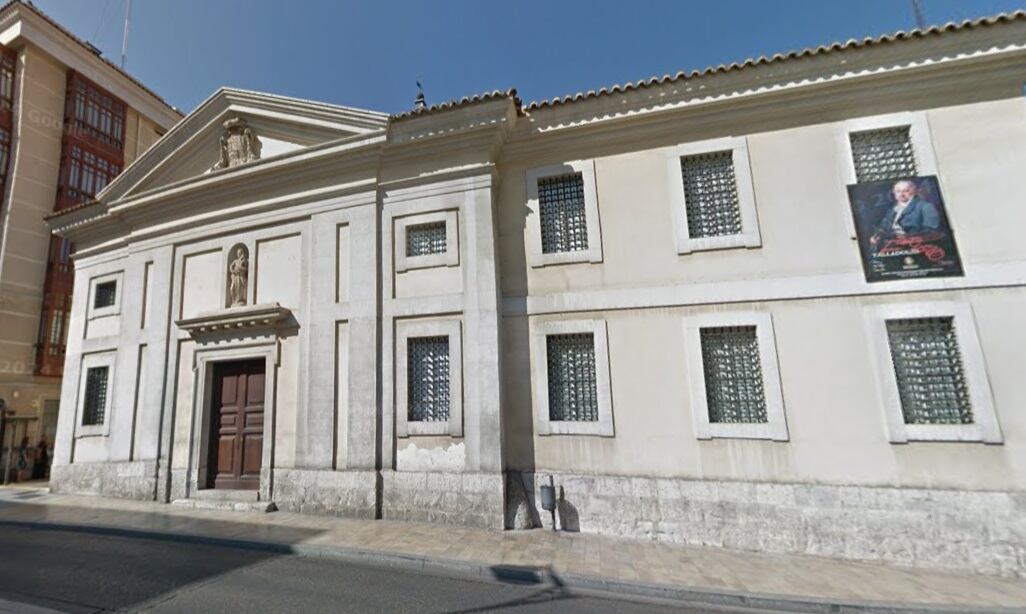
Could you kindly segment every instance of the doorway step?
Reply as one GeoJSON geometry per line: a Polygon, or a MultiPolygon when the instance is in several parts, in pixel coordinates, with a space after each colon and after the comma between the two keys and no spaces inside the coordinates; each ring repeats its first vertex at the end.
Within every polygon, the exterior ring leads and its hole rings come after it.
{"type": "Polygon", "coordinates": [[[188,498],[172,500],[172,505],[186,508],[218,510],[223,511],[253,512],[263,513],[277,511],[276,505],[270,501],[260,501],[258,490],[207,489],[193,491],[188,498]]]}

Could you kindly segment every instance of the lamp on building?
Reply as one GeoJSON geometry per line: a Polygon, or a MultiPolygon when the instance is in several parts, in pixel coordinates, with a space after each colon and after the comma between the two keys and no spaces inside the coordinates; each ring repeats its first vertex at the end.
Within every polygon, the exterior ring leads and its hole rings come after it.
{"type": "Polygon", "coordinates": [[[543,509],[550,511],[552,518],[552,527],[553,531],[557,531],[556,524],[556,516],[555,512],[556,508],[556,501],[554,483],[552,475],[549,475],[549,484],[540,486],[541,504],[543,509]]]}

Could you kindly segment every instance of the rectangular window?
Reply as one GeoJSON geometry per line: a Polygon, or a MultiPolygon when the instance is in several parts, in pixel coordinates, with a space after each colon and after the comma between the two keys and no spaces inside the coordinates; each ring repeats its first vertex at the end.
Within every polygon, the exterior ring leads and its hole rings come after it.
{"type": "Polygon", "coordinates": [[[76,73],[70,73],[68,86],[69,97],[66,120],[71,124],[71,133],[75,136],[83,136],[118,151],[123,150],[126,105],[121,101],[76,73]]]}
{"type": "Polygon", "coordinates": [[[887,320],[886,325],[887,335],[905,424],[973,424],[973,418],[969,392],[952,316],[887,320]]]}
{"type": "Polygon", "coordinates": [[[104,423],[108,390],[107,392],[109,367],[103,366],[87,369],[82,418],[82,426],[96,426],[104,423]]]}
{"type": "Polygon", "coordinates": [[[449,420],[450,408],[450,355],[448,334],[429,337],[412,337],[407,340],[407,378],[408,420],[412,422],[445,422],[449,420]]]}
{"type": "Polygon", "coordinates": [[[68,160],[67,179],[62,187],[63,195],[72,204],[80,204],[90,201],[111,181],[120,173],[120,165],[79,146],[72,144],[70,148],[70,156],[68,160]]]}
{"type": "Polygon", "coordinates": [[[412,257],[446,253],[447,247],[447,230],[445,221],[406,226],[405,230],[406,236],[406,257],[412,257]]]}
{"type": "Polygon", "coordinates": [[[595,422],[599,420],[599,407],[596,374],[594,333],[572,333],[546,336],[548,381],[549,420],[554,421],[576,421],[595,422]]]}
{"type": "Polygon", "coordinates": [[[4,110],[9,111],[13,109],[14,86],[15,80],[16,53],[12,50],[5,48],[0,48],[0,110],[4,110]]]}
{"type": "Polygon", "coordinates": [[[737,235],[743,232],[739,195],[734,167],[733,152],[729,150],[681,157],[680,164],[684,190],[688,232],[691,239],[737,235]]]}
{"type": "Polygon", "coordinates": [[[99,309],[114,306],[116,301],[117,281],[108,281],[96,285],[94,294],[93,309],[99,309]]]}
{"type": "Polygon", "coordinates": [[[853,132],[849,136],[857,183],[881,181],[918,175],[914,150],[911,137],[911,126],[903,126],[853,132]]]}
{"type": "Polygon", "coordinates": [[[705,380],[705,388],[710,423],[767,423],[768,419],[756,326],[731,326],[729,327],[705,328],[700,330],[702,360],[705,380]]]}
{"type": "Polygon", "coordinates": [[[542,254],[582,251],[588,250],[588,231],[583,174],[578,172],[569,174],[539,178],[537,182],[541,231],[542,254]]]}

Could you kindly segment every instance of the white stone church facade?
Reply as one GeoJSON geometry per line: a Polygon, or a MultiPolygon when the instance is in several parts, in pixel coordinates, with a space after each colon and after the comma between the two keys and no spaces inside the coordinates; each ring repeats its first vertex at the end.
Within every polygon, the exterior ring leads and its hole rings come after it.
{"type": "Polygon", "coordinates": [[[76,243],[74,300],[53,469],[52,490],[200,505],[213,499],[301,512],[501,527],[548,523],[536,490],[553,475],[564,529],[767,551],[799,552],[1026,576],[1026,241],[1026,12],[985,20],[763,59],[540,103],[522,104],[513,92],[498,92],[394,115],[230,89],[217,91],[111,183],[95,202],[50,217],[52,228],[76,243]],[[867,237],[853,195],[874,181],[889,181],[877,204],[894,212],[867,237]],[[910,186],[919,188],[915,204],[896,200],[910,186]]]}

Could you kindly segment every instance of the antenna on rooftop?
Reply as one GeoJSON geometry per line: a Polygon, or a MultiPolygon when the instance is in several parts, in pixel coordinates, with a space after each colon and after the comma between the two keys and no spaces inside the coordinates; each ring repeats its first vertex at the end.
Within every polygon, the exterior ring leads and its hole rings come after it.
{"type": "Polygon", "coordinates": [[[126,66],[128,38],[129,24],[131,9],[131,0],[126,0],[126,6],[123,33],[123,43],[121,57],[121,69],[124,70],[126,66]]]}
{"type": "Polygon", "coordinates": [[[925,14],[921,0],[911,0],[917,26],[921,30],[925,30],[927,26],[925,14]]]}
{"type": "Polygon", "coordinates": [[[425,109],[427,105],[426,104],[426,99],[423,91],[422,80],[422,76],[418,75],[416,82],[418,92],[415,99],[414,108],[417,110],[425,109]]]}

